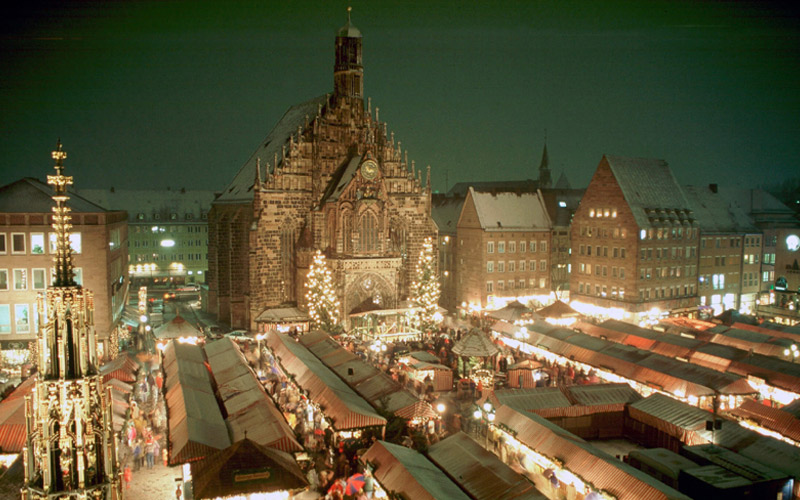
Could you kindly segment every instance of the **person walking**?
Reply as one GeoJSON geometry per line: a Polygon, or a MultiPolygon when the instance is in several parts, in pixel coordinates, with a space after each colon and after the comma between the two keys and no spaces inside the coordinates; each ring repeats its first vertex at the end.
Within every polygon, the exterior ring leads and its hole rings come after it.
{"type": "Polygon", "coordinates": [[[142,455],[142,451],[141,440],[136,440],[133,450],[134,471],[138,471],[140,466],[140,459],[142,455]]]}
{"type": "Polygon", "coordinates": [[[126,465],[124,469],[123,475],[123,479],[125,483],[126,487],[125,490],[130,489],[130,485],[132,478],[132,473],[131,469],[129,465],[126,465]]]}
{"type": "Polygon", "coordinates": [[[147,469],[151,469],[154,465],[154,453],[155,447],[154,440],[150,436],[145,443],[145,455],[146,459],[147,469]]]}

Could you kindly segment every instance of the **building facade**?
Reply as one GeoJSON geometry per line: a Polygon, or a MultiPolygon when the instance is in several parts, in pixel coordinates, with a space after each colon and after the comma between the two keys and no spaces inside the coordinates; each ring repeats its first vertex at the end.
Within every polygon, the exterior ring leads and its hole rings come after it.
{"type": "Polygon", "coordinates": [[[743,312],[753,312],[759,285],[760,256],[762,239],[760,231],[753,223],[750,217],[739,205],[731,203],[725,197],[720,196],[718,186],[713,184],[708,186],[684,186],[684,190],[697,219],[700,230],[698,274],[698,293],[699,307],[708,315],[718,315],[726,310],[733,309],[743,312]]]}
{"type": "Polygon", "coordinates": [[[291,107],[213,204],[209,216],[209,238],[208,309],[233,326],[254,329],[257,316],[286,304],[304,305],[304,286],[314,250],[322,250],[332,271],[343,315],[369,301],[390,309],[409,294],[418,256],[426,236],[436,238],[436,227],[431,217],[430,171],[423,173],[408,157],[371,104],[363,98],[362,33],[349,22],[337,32],[335,44],[334,92],[291,107]]]}
{"type": "Polygon", "coordinates": [[[208,266],[208,213],[215,195],[212,191],[177,189],[155,190],[111,189],[81,189],[78,194],[102,206],[127,211],[129,234],[128,246],[130,279],[136,286],[204,283],[208,266]]]}
{"type": "MultiPolygon", "coordinates": [[[[0,340],[4,348],[27,349],[28,342],[35,340],[39,313],[36,297],[50,285],[55,271],[54,258],[57,252],[56,235],[51,226],[53,218],[50,190],[44,183],[32,178],[25,178],[0,188],[0,340]]],[[[123,211],[110,211],[72,193],[68,204],[72,216],[70,238],[73,255],[75,283],[94,289],[94,321],[98,341],[105,344],[122,314],[128,282],[128,262],[127,245],[128,237],[127,214],[123,211]]]]}
{"type": "Polygon", "coordinates": [[[572,300],[608,314],[637,320],[653,312],[691,310],[697,304],[698,226],[688,201],[666,162],[659,160],[603,156],[573,218],[571,227],[572,271],[570,278],[570,295],[572,300]]]}
{"type": "Polygon", "coordinates": [[[544,302],[549,298],[551,281],[550,253],[552,233],[551,223],[541,193],[495,192],[482,192],[470,187],[457,225],[457,302],[463,308],[473,311],[499,308],[516,299],[524,303],[532,301],[544,302]]]}

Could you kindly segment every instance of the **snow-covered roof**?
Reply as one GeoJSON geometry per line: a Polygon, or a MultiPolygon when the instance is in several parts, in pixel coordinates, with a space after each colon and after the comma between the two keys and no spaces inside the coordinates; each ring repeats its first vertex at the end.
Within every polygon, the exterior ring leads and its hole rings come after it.
{"type": "Polygon", "coordinates": [[[128,219],[130,223],[150,223],[156,220],[160,223],[181,222],[203,222],[203,215],[209,211],[214,198],[214,191],[177,189],[157,190],[141,190],[115,189],[81,189],[77,192],[85,198],[105,207],[109,207],[114,210],[124,210],[128,212],[128,219]]]}
{"type": "Polygon", "coordinates": [[[667,162],[663,160],[643,158],[633,158],[609,155],[604,155],[618,183],[639,227],[643,228],[660,226],[668,219],[672,221],[683,221],[691,218],[690,205],[681,187],[677,182],[667,162]]]}
{"type": "Polygon", "coordinates": [[[482,228],[487,231],[531,230],[539,229],[546,230],[551,228],[551,222],[542,198],[536,193],[526,193],[504,192],[500,193],[480,192],[470,186],[470,191],[479,219],[482,228]]]}
{"type": "Polygon", "coordinates": [[[439,234],[455,234],[459,217],[461,213],[465,199],[463,196],[452,196],[441,194],[433,194],[431,202],[432,204],[431,214],[439,230],[439,234]]]}
{"type": "MultiPolygon", "coordinates": [[[[325,105],[328,96],[320,96],[289,108],[283,116],[237,173],[233,180],[225,189],[215,202],[235,202],[253,200],[252,188],[256,177],[256,166],[259,158],[264,164],[270,163],[273,170],[274,157],[281,158],[281,147],[286,144],[292,134],[305,125],[307,116],[310,120],[316,116],[320,105],[325,105]]],[[[262,180],[267,176],[262,175],[262,180]]]]}
{"type": "Polygon", "coordinates": [[[759,231],[741,205],[721,196],[711,188],[703,186],[684,186],[684,190],[690,203],[692,209],[702,231],[706,233],[732,233],[755,232],[759,231]]]}
{"type": "MultiPolygon", "coordinates": [[[[27,177],[1,187],[0,188],[0,213],[51,213],[54,205],[52,187],[34,178],[27,177]]],[[[89,213],[104,213],[108,210],[84,198],[70,189],[67,194],[71,197],[66,203],[72,212],[89,213]]]]}

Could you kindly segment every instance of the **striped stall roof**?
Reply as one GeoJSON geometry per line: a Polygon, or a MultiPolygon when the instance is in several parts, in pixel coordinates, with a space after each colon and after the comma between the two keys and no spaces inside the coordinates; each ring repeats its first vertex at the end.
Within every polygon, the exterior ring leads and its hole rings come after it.
{"type": "Polygon", "coordinates": [[[484,448],[464,432],[459,432],[431,446],[428,450],[428,457],[451,478],[455,481],[476,500],[543,500],[547,497],[537,491],[527,479],[513,470],[495,455],[484,448]]]}
{"type": "Polygon", "coordinates": [[[412,449],[383,441],[376,441],[360,459],[364,462],[373,465],[373,475],[384,490],[396,492],[406,498],[416,500],[466,500],[470,498],[437,467],[422,454],[412,449]]]}
{"type": "Polygon", "coordinates": [[[266,338],[267,346],[278,356],[284,368],[296,378],[296,382],[310,394],[311,399],[321,405],[326,415],[334,420],[334,427],[338,430],[354,429],[372,426],[386,426],[386,419],[377,414],[363,398],[357,394],[305,347],[290,337],[272,330],[266,338]]]}
{"type": "Polygon", "coordinates": [[[752,399],[747,399],[739,407],[726,412],[739,420],[747,420],[752,421],[763,427],[774,431],[796,442],[800,443],[800,419],[791,413],[777,408],[772,408],[752,399]]]}
{"type": "Polygon", "coordinates": [[[496,410],[496,422],[516,431],[516,439],[538,453],[563,464],[563,467],[597,490],[606,491],[620,500],[629,500],[689,499],[685,495],[594,447],[582,439],[539,416],[529,412],[518,411],[508,406],[503,405],[496,410]]]}

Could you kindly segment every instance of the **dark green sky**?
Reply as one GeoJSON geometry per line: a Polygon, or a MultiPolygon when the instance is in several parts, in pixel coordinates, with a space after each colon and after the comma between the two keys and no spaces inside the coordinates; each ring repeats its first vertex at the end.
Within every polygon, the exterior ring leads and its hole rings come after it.
{"type": "MultiPolygon", "coordinates": [[[[794,12],[770,3],[693,2],[377,1],[353,1],[353,22],[364,34],[365,91],[418,166],[432,165],[434,188],[445,189],[445,170],[450,181],[536,178],[545,129],[554,176],[565,170],[573,186],[586,186],[603,153],[666,159],[681,183],[764,184],[800,174],[800,25],[794,12]]],[[[200,1],[35,3],[0,20],[0,185],[26,175],[43,177],[53,168],[49,154],[59,136],[69,154],[67,166],[79,186],[223,188],[289,106],[332,90],[334,32],[345,22],[347,1],[205,2],[200,1]]]]}

